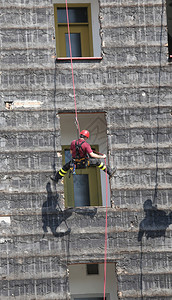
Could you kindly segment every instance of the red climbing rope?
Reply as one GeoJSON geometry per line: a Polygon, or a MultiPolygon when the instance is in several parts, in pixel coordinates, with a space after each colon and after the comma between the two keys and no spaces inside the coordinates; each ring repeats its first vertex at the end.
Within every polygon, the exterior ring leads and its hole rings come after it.
{"type": "MultiPolygon", "coordinates": [[[[67,0],[66,1],[66,14],[67,18],[68,32],[69,46],[70,54],[71,68],[72,72],[73,90],[75,106],[76,124],[77,127],[80,134],[80,129],[79,122],[77,116],[77,109],[76,100],[75,89],[74,76],[73,69],[72,52],[71,46],[70,31],[69,22],[68,7],[67,0]]],[[[106,274],[107,256],[107,212],[108,194],[108,186],[107,171],[107,167],[106,170],[106,213],[105,230],[105,245],[104,262],[104,300],[105,300],[106,288],[106,274]]],[[[105,159],[105,166],[106,164],[106,157],[105,159]]]]}
{"type": "Polygon", "coordinates": [[[76,98],[75,92],[75,88],[74,77],[73,68],[72,53],[71,43],[70,34],[69,20],[68,9],[67,0],[66,1],[66,12],[67,20],[68,30],[69,46],[70,54],[71,66],[72,74],[73,88],[74,100],[75,104],[75,108],[76,124],[77,128],[80,134],[80,128],[78,119],[77,114],[76,98]]]}

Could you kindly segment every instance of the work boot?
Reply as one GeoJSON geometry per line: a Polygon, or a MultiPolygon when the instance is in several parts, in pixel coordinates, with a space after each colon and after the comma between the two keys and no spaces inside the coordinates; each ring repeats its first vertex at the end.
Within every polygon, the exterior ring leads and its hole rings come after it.
{"type": "Polygon", "coordinates": [[[115,166],[112,170],[111,168],[108,173],[110,179],[111,178],[112,178],[115,173],[116,173],[117,169],[115,166]]]}

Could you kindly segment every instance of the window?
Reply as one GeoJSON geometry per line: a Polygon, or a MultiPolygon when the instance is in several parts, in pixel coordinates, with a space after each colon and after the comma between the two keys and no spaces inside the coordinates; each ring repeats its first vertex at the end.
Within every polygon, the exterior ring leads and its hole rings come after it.
{"type": "Polygon", "coordinates": [[[172,0],[167,0],[166,4],[167,6],[167,20],[168,36],[168,47],[169,57],[169,61],[172,61],[172,0]]]}
{"type": "MultiPolygon", "coordinates": [[[[81,129],[86,129],[90,131],[90,136],[88,142],[91,145],[97,145],[96,150],[98,152],[107,154],[107,130],[106,117],[104,112],[98,113],[84,112],[82,113],[78,113],[78,118],[81,129]]],[[[63,157],[62,166],[65,162],[65,156],[70,155],[70,151],[69,151],[72,140],[77,139],[76,127],[75,120],[75,113],[60,112],[57,116],[59,117],[60,121],[60,128],[62,151],[63,157]]],[[[106,173],[98,169],[96,166],[94,172],[96,173],[96,177],[93,176],[93,181],[98,180],[95,186],[99,185],[99,189],[96,186],[95,195],[96,202],[92,201],[93,197],[91,197],[90,205],[94,205],[91,203],[95,203],[95,205],[106,206],[106,173]],[[98,191],[96,195],[96,190],[98,191]],[[100,198],[98,201],[98,196],[100,198]]],[[[65,203],[66,206],[74,207],[74,200],[70,197],[71,191],[70,193],[71,186],[73,189],[73,181],[71,184],[72,186],[68,185],[69,174],[65,175],[64,185],[65,199],[70,198],[65,203]],[[67,193],[67,188],[70,190],[67,193]]],[[[110,191],[109,180],[108,183],[108,205],[110,208],[110,195],[111,197],[110,191]]],[[[88,168],[86,171],[93,172],[93,166],[92,169],[88,168]]],[[[66,161],[69,161],[71,159],[68,157],[66,157],[66,161]]],[[[88,176],[88,184],[90,181],[90,176],[88,176]]],[[[86,170],[82,170],[85,172],[86,170]]]]}
{"type": "MultiPolygon", "coordinates": [[[[72,54],[73,57],[93,57],[92,29],[91,22],[91,4],[68,4],[68,11],[70,27],[70,35],[72,54]]],[[[64,4],[55,4],[54,7],[55,21],[56,41],[57,57],[70,57],[69,41],[68,34],[68,30],[66,12],[66,8],[64,4]]]]}
{"type": "MultiPolygon", "coordinates": [[[[72,175],[71,174],[70,178],[68,173],[64,178],[64,184],[65,202],[65,206],[68,207],[72,207],[95,206],[99,206],[102,204],[101,195],[100,174],[100,170],[96,167],[88,167],[90,168],[76,170],[76,174],[72,175]]],[[[63,164],[64,164],[71,160],[70,147],[69,145],[67,146],[62,146],[63,164]]],[[[98,146],[91,146],[92,148],[98,151],[98,146]]]]}
{"type": "MultiPolygon", "coordinates": [[[[100,34],[99,11],[99,0],[88,0],[90,1],[82,0],[70,0],[68,4],[68,12],[69,16],[70,28],[72,44],[72,54],[74,59],[78,58],[81,59],[88,57],[97,59],[101,59],[101,41],[100,34]]],[[[56,42],[56,53],[57,59],[62,60],[69,60],[69,57],[68,31],[66,31],[66,5],[65,0],[52,0],[54,7],[55,26],[56,42]],[[65,27],[65,32],[63,31],[65,27]],[[63,39],[60,38],[63,36],[63,39]],[[62,53],[59,52],[62,51],[62,53]]]]}
{"type": "MultiPolygon", "coordinates": [[[[80,263],[82,264],[68,265],[69,273],[69,287],[71,298],[71,300],[103,300],[104,290],[104,264],[102,263],[98,263],[98,266],[99,274],[95,275],[88,275],[87,273],[87,264],[84,264],[80,263]]],[[[117,287],[117,280],[116,267],[114,263],[107,263],[106,274],[107,285],[106,286],[106,300],[118,300],[117,287]]],[[[88,264],[89,265],[95,265],[97,264],[92,263],[88,264]]]]}
{"type": "Polygon", "coordinates": [[[98,264],[87,264],[87,275],[98,275],[99,273],[98,264]]]}

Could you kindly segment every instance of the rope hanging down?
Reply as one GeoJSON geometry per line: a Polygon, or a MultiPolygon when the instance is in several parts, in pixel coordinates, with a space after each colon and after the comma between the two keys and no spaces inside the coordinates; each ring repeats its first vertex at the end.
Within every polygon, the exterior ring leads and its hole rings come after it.
{"type": "Polygon", "coordinates": [[[75,109],[75,114],[76,124],[79,134],[80,132],[80,128],[78,119],[77,114],[76,98],[75,92],[75,88],[74,77],[73,68],[72,53],[71,43],[70,34],[69,20],[68,9],[67,0],[66,1],[66,14],[67,18],[68,34],[69,44],[70,56],[71,66],[72,74],[73,90],[74,97],[75,109]]]}
{"type": "MultiPolygon", "coordinates": [[[[66,2],[66,13],[67,19],[68,33],[69,45],[70,57],[71,65],[72,75],[73,89],[74,99],[75,107],[76,125],[79,132],[80,134],[80,128],[78,119],[77,114],[76,98],[75,91],[74,75],[73,70],[72,52],[71,45],[70,33],[69,20],[68,7],[67,0],[65,0],[66,2]]],[[[104,262],[104,297],[103,299],[105,300],[106,296],[105,297],[106,291],[106,274],[107,256],[107,211],[108,193],[108,185],[107,172],[107,168],[106,170],[106,213],[105,230],[105,245],[104,262]]],[[[106,166],[106,157],[105,160],[104,158],[106,166]]]]}

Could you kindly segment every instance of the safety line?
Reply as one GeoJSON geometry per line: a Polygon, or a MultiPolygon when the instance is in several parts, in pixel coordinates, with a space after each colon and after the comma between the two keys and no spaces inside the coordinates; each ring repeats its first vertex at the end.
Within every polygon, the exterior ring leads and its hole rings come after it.
{"type": "MultiPolygon", "coordinates": [[[[108,199],[108,183],[107,170],[107,166],[106,169],[106,212],[105,227],[105,246],[104,261],[104,300],[105,300],[106,296],[106,274],[107,258],[107,215],[108,199]]],[[[106,158],[104,158],[105,162],[105,166],[106,164],[106,158]]]]}
{"type": "Polygon", "coordinates": [[[80,128],[78,119],[77,114],[76,98],[75,92],[75,88],[74,77],[73,68],[72,53],[71,43],[70,32],[69,22],[68,7],[67,0],[66,1],[66,14],[67,18],[68,34],[69,44],[70,56],[71,66],[72,74],[73,90],[74,98],[75,108],[76,124],[77,128],[80,134],[80,128]]]}

